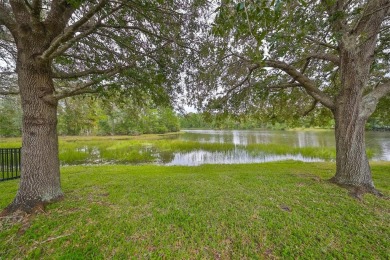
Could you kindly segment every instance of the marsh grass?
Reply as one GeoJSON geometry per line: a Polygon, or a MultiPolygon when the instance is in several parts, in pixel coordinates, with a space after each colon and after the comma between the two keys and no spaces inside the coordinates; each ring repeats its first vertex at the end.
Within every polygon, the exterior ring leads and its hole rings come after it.
{"type": "Polygon", "coordinates": [[[148,139],[134,140],[107,140],[102,139],[101,141],[87,141],[81,140],[77,143],[64,141],[60,141],[60,159],[65,164],[76,164],[79,162],[95,162],[134,163],[147,163],[154,162],[160,158],[161,153],[191,152],[199,150],[213,152],[223,152],[233,150],[237,148],[247,150],[253,154],[289,154],[296,155],[300,154],[306,157],[313,157],[327,160],[331,160],[335,158],[335,153],[334,148],[308,147],[296,148],[285,145],[265,144],[252,144],[247,146],[239,145],[235,145],[231,143],[206,143],[191,141],[165,139],[161,140],[156,139],[152,140],[148,139]]]}
{"type": "Polygon", "coordinates": [[[301,154],[302,156],[314,158],[318,158],[327,160],[331,160],[336,158],[336,151],[334,147],[293,147],[288,145],[272,144],[251,144],[245,147],[250,151],[254,152],[258,151],[281,155],[284,154],[289,154],[296,155],[301,154]]]}
{"type": "Polygon", "coordinates": [[[21,147],[21,139],[19,138],[0,138],[0,148],[17,148],[21,147]]]}
{"type": "MultiPolygon", "coordinates": [[[[246,146],[229,143],[211,143],[191,141],[187,141],[176,139],[181,134],[173,133],[174,134],[130,136],[90,136],[76,137],[70,136],[64,137],[60,137],[59,146],[59,154],[62,165],[94,164],[115,163],[127,163],[138,164],[155,162],[159,160],[164,161],[164,156],[169,154],[180,152],[184,153],[199,150],[213,152],[224,152],[239,149],[246,150],[253,155],[265,156],[264,154],[275,155],[299,155],[310,158],[317,158],[325,160],[334,160],[336,156],[336,152],[334,147],[304,147],[300,148],[281,144],[250,144],[246,146]]],[[[4,138],[0,140],[2,148],[21,146],[20,138],[4,138]]],[[[369,158],[374,157],[374,151],[367,149],[369,158]]]]}
{"type": "Polygon", "coordinates": [[[231,143],[213,143],[197,142],[193,141],[173,140],[158,140],[154,145],[160,150],[170,151],[187,152],[196,150],[213,151],[227,151],[235,149],[235,145],[231,143]]]}
{"type": "MultiPolygon", "coordinates": [[[[349,196],[346,190],[326,182],[335,172],[334,163],[305,163],[289,161],[285,162],[244,165],[205,165],[196,167],[136,166],[71,166],[62,168],[62,178],[65,200],[48,206],[46,211],[28,220],[22,219],[14,224],[7,218],[0,219],[0,259],[219,259],[387,259],[390,254],[390,201],[366,195],[363,201],[358,201],[349,196]]],[[[377,188],[389,197],[390,193],[390,163],[373,163],[373,177],[377,188]]],[[[16,192],[18,181],[0,182],[0,209],[10,203],[16,192]]]]}

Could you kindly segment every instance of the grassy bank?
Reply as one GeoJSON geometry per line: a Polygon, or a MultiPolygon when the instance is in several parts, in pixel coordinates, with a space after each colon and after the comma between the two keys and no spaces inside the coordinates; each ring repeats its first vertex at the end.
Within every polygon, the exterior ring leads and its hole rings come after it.
{"type": "MultiPolygon", "coordinates": [[[[74,166],[62,168],[62,183],[67,199],[49,206],[46,212],[32,218],[30,222],[24,219],[13,225],[7,217],[0,220],[0,259],[12,259],[26,257],[40,259],[146,259],[262,259],[277,258],[329,259],[333,258],[350,259],[386,259],[390,254],[390,201],[366,195],[363,202],[351,198],[346,190],[324,181],[332,176],[335,166],[331,163],[278,162],[274,163],[239,165],[207,165],[196,167],[134,166],[74,166]]],[[[390,196],[390,163],[373,163],[373,175],[377,188],[390,196]]],[[[5,207],[13,198],[17,189],[18,180],[0,183],[0,208],[5,207]]]]}

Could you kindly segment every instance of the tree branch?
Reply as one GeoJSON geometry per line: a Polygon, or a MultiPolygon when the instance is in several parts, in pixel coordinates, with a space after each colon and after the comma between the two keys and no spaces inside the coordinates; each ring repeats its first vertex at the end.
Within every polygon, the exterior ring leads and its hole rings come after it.
{"type": "Polygon", "coordinates": [[[298,87],[302,87],[302,84],[298,82],[287,82],[289,83],[284,83],[280,84],[267,86],[267,88],[272,89],[284,89],[298,87]]]}
{"type": "Polygon", "coordinates": [[[340,58],[337,56],[332,54],[326,53],[313,53],[308,55],[308,58],[313,58],[322,60],[329,61],[333,63],[338,66],[340,66],[340,58]]]}
{"type": "Polygon", "coordinates": [[[314,100],[311,105],[309,109],[302,114],[303,117],[307,116],[307,115],[315,109],[318,102],[317,100],[314,100]]]}
{"type": "Polygon", "coordinates": [[[32,10],[36,13],[39,13],[41,9],[42,5],[42,1],[40,0],[33,0],[32,4],[31,5],[32,10]]]}
{"type": "Polygon", "coordinates": [[[118,69],[115,67],[111,68],[102,70],[96,69],[91,69],[83,71],[74,72],[70,73],[60,71],[54,72],[52,73],[53,78],[62,79],[72,79],[90,75],[97,75],[108,74],[118,69]]]}
{"type": "Polygon", "coordinates": [[[388,80],[388,81],[382,84],[378,84],[372,91],[363,97],[362,108],[362,113],[360,116],[364,118],[368,118],[375,110],[378,103],[381,98],[389,94],[390,92],[390,80],[388,80]]]}
{"type": "Polygon", "coordinates": [[[12,75],[16,75],[17,74],[16,71],[0,71],[0,75],[6,75],[7,76],[12,75]]]}
{"type": "Polygon", "coordinates": [[[376,96],[379,99],[385,96],[390,93],[390,82],[387,82],[379,85],[373,90],[372,95],[376,96]]]}
{"type": "Polygon", "coordinates": [[[388,0],[378,0],[376,1],[368,1],[365,9],[362,15],[359,19],[355,24],[355,25],[351,31],[352,33],[357,32],[359,35],[361,31],[365,31],[367,26],[372,23],[376,23],[375,20],[377,19],[381,19],[381,17],[385,16],[389,10],[390,6],[390,1],[388,0]],[[383,14],[381,14],[377,15],[378,12],[382,12],[383,10],[383,14]]]}
{"type": "Polygon", "coordinates": [[[94,25],[90,25],[85,27],[85,28],[80,27],[79,29],[80,33],[69,40],[60,47],[54,52],[52,53],[51,57],[56,57],[62,54],[67,50],[75,43],[91,34],[95,32],[97,28],[101,26],[101,21],[121,8],[121,6],[117,6],[119,7],[114,8],[109,12],[101,17],[96,21],[94,25]]]}
{"type": "Polygon", "coordinates": [[[345,31],[346,25],[347,27],[346,17],[344,16],[339,15],[340,13],[344,13],[347,8],[350,1],[340,0],[333,1],[325,0],[321,0],[322,3],[325,7],[327,11],[328,15],[330,19],[329,20],[333,29],[334,32],[340,32],[345,31]]]}
{"type": "Polygon", "coordinates": [[[85,94],[93,94],[98,93],[98,90],[94,89],[92,89],[88,88],[92,86],[97,83],[90,83],[92,84],[87,84],[79,86],[78,86],[73,90],[69,92],[63,92],[59,94],[55,95],[55,99],[58,100],[63,99],[69,97],[85,94]]]}
{"type": "Polygon", "coordinates": [[[106,0],[100,0],[100,2],[82,17],[75,23],[67,28],[66,29],[63,34],[60,35],[52,41],[52,43],[48,49],[42,54],[40,58],[44,60],[48,60],[54,57],[55,56],[54,54],[62,44],[74,37],[74,35],[79,28],[89,21],[90,17],[91,18],[98,12],[106,5],[108,1],[106,0]]]}
{"type": "Polygon", "coordinates": [[[14,34],[16,31],[16,24],[13,18],[9,15],[11,12],[10,8],[8,8],[3,4],[4,5],[0,5],[0,25],[4,25],[14,34]]]}
{"type": "Polygon", "coordinates": [[[249,82],[250,77],[253,72],[254,71],[258,68],[260,67],[260,66],[256,64],[256,65],[252,66],[254,67],[249,68],[248,74],[246,76],[242,81],[237,84],[227,91],[226,96],[227,96],[232,92],[238,88],[239,88],[244,84],[246,83],[244,82],[249,82]]]}
{"type": "Polygon", "coordinates": [[[150,35],[159,39],[164,40],[170,43],[173,43],[180,47],[191,50],[195,52],[199,52],[196,49],[188,45],[183,44],[176,40],[174,36],[173,38],[164,36],[165,35],[158,34],[157,32],[146,29],[139,26],[125,26],[113,25],[101,24],[97,27],[101,28],[116,29],[131,30],[135,30],[143,33],[146,35],[150,35]]]}
{"type": "Polygon", "coordinates": [[[35,24],[40,24],[41,20],[42,1],[43,0],[33,0],[31,5],[30,3],[29,5],[28,1],[25,1],[27,6],[29,7],[31,11],[31,15],[35,24]]]}
{"type": "Polygon", "coordinates": [[[16,22],[20,24],[22,24],[29,20],[30,15],[28,7],[24,1],[16,0],[9,0],[10,4],[13,10],[12,14],[13,13],[14,14],[16,22]]]}
{"type": "Polygon", "coordinates": [[[309,78],[300,72],[292,66],[286,63],[281,61],[269,60],[265,60],[265,65],[271,67],[279,69],[283,71],[293,78],[293,79],[301,84],[309,95],[329,109],[334,110],[335,106],[334,101],[327,95],[317,88],[315,83],[309,78]]]}
{"type": "Polygon", "coordinates": [[[53,37],[58,37],[59,34],[63,32],[69,20],[73,14],[75,10],[71,4],[66,0],[51,0],[50,10],[44,23],[46,26],[52,28],[53,37]]]}
{"type": "Polygon", "coordinates": [[[338,50],[338,47],[321,41],[309,36],[305,37],[305,39],[311,42],[313,42],[321,46],[323,46],[334,50],[338,50]]]}
{"type": "Polygon", "coordinates": [[[59,100],[68,97],[86,93],[96,93],[94,92],[89,92],[91,91],[95,91],[88,88],[99,83],[105,80],[110,77],[111,77],[132,67],[136,65],[134,63],[127,66],[112,68],[109,72],[105,73],[104,72],[104,76],[94,79],[92,79],[88,81],[81,84],[77,84],[74,88],[69,91],[65,91],[53,95],[49,95],[45,97],[48,100],[59,100]]]}
{"type": "Polygon", "coordinates": [[[9,95],[19,95],[19,92],[17,91],[4,91],[0,90],[0,95],[6,96],[9,95]]]}

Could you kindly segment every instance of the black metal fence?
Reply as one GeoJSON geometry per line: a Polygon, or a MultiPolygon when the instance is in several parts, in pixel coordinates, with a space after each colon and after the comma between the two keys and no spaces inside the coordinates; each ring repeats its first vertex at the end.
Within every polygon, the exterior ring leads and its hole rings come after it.
{"type": "Polygon", "coordinates": [[[20,178],[21,162],[21,148],[0,148],[0,181],[8,180],[18,178],[20,178]]]}

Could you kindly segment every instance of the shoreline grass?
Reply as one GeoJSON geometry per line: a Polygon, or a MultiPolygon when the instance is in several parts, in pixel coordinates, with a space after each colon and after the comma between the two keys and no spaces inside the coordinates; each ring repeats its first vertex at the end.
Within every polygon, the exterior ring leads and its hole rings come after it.
{"type": "MultiPolygon", "coordinates": [[[[275,155],[300,155],[306,158],[314,158],[327,161],[333,161],[336,157],[336,152],[335,147],[296,147],[285,144],[276,144],[272,143],[262,144],[235,145],[232,143],[212,143],[182,140],[176,138],[183,133],[169,133],[167,134],[149,134],[137,136],[63,136],[59,137],[59,157],[62,165],[99,164],[135,164],[154,163],[160,161],[163,156],[173,157],[173,153],[183,153],[201,150],[211,152],[225,152],[237,149],[245,150],[254,156],[275,155]]],[[[21,142],[20,138],[0,138],[2,148],[13,147],[21,147],[21,142]]],[[[369,159],[373,159],[376,153],[373,149],[368,148],[366,151],[369,159]]]]}
{"type": "MultiPolygon", "coordinates": [[[[283,259],[287,258],[320,259],[386,259],[390,254],[390,201],[365,194],[364,201],[358,201],[349,196],[346,190],[325,181],[334,175],[335,163],[307,163],[288,161],[273,163],[233,165],[207,165],[192,167],[147,165],[143,166],[112,165],[108,166],[70,166],[61,168],[62,182],[66,200],[49,205],[47,211],[32,218],[29,224],[22,222],[13,225],[6,219],[0,219],[0,259],[30,258],[37,259],[146,259],[283,259]]],[[[374,163],[372,167],[375,186],[386,195],[390,196],[390,163],[374,163]]],[[[0,207],[4,208],[16,194],[18,180],[0,183],[0,207]]]]}

